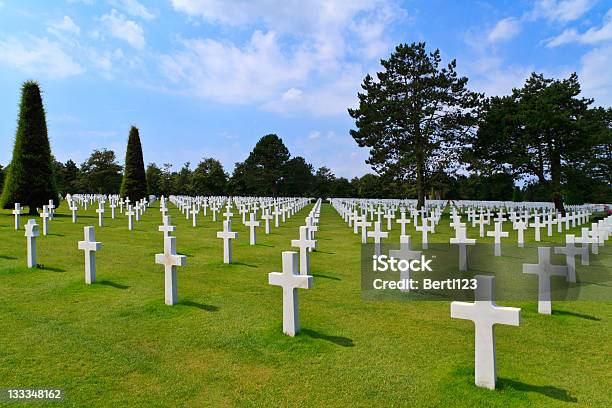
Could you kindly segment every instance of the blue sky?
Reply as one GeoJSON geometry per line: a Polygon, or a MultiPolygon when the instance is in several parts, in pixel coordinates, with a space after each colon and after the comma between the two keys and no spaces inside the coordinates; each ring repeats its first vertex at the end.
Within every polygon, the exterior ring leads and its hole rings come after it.
{"type": "Polygon", "coordinates": [[[430,49],[439,48],[445,61],[456,58],[459,71],[470,78],[469,86],[488,95],[507,94],[534,70],[556,78],[578,72],[585,96],[594,97],[597,105],[612,106],[612,2],[600,0],[477,1],[311,0],[79,0],[61,1],[0,0],[0,165],[9,163],[15,130],[20,83],[33,78],[42,84],[53,153],[63,162],[70,158],[80,163],[96,148],[114,149],[122,163],[130,124],[140,127],[145,162],[173,163],[176,170],[189,160],[193,166],[203,157],[217,157],[231,174],[235,162],[244,160],[259,137],[274,132],[284,140],[292,155],[302,155],[316,167],[327,165],[339,176],[352,177],[368,173],[367,150],[358,147],[348,133],[353,124],[345,109],[354,105],[364,74],[379,71],[379,59],[388,57],[394,46],[401,42],[426,41],[430,49]]]}

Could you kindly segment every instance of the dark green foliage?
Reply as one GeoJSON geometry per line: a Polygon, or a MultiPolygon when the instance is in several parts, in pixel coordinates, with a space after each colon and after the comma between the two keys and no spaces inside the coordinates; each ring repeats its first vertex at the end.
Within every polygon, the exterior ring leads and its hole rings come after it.
{"type": "Polygon", "coordinates": [[[512,201],[515,202],[522,202],[523,200],[523,195],[521,189],[517,186],[515,186],[513,190],[512,201]]]}
{"type": "Polygon", "coordinates": [[[360,146],[370,148],[370,157],[367,162],[380,174],[385,174],[399,180],[415,179],[419,208],[423,206],[430,174],[447,169],[456,159],[457,146],[463,135],[470,131],[476,123],[474,112],[480,105],[481,95],[471,92],[466,87],[468,78],[458,76],[454,59],[445,67],[441,66],[441,58],[438,50],[427,54],[425,43],[399,44],[388,60],[381,60],[384,71],[376,73],[376,81],[368,74],[362,84],[363,93],[359,93],[359,109],[349,109],[349,113],[356,121],[357,130],[351,130],[351,134],[360,146]]]}
{"type": "Polygon", "coordinates": [[[32,81],[28,81],[23,84],[20,105],[20,110],[12,160],[5,178],[0,204],[4,208],[12,208],[17,201],[23,206],[29,206],[29,214],[36,214],[36,208],[47,204],[51,198],[58,204],[58,193],[53,168],[53,161],[48,136],[44,108],[38,83],[32,81]]]}
{"type": "Polygon", "coordinates": [[[283,196],[299,197],[312,194],[312,187],[314,179],[312,165],[308,164],[304,158],[300,156],[296,156],[286,162],[283,168],[282,182],[280,186],[280,191],[283,196]]]}
{"type": "Polygon", "coordinates": [[[195,195],[210,196],[218,196],[226,194],[227,190],[228,177],[223,168],[222,164],[217,160],[213,158],[204,158],[198,165],[193,172],[193,191],[195,195]]]}
{"type": "Polygon", "coordinates": [[[504,169],[511,171],[514,176],[525,179],[536,177],[539,185],[538,191],[549,191],[550,195],[544,201],[552,200],[558,210],[564,213],[563,200],[563,179],[567,180],[568,170],[576,167],[581,158],[595,153],[596,136],[603,127],[603,116],[591,113],[588,106],[594,101],[580,97],[580,86],[576,73],[572,74],[568,79],[558,80],[546,78],[542,75],[533,73],[522,88],[513,90],[512,96],[494,97],[487,101],[477,135],[472,140],[473,149],[470,154],[474,167],[487,171],[504,169]]]}
{"type": "Polygon", "coordinates": [[[120,191],[121,197],[129,197],[132,202],[137,201],[147,196],[148,189],[141,144],[139,135],[139,131],[136,127],[132,126],[130,130],[126,152],[124,173],[120,191]]]}
{"type": "Polygon", "coordinates": [[[79,169],[74,161],[69,160],[64,164],[58,161],[54,162],[57,185],[59,193],[64,196],[69,193],[73,194],[74,193],[80,192],[78,186],[78,180],[80,176],[79,169]]]}
{"type": "Polygon", "coordinates": [[[320,167],[316,172],[314,176],[313,189],[314,196],[324,199],[331,197],[332,186],[336,178],[330,169],[326,167],[320,167]]]}
{"type": "Polygon", "coordinates": [[[5,171],[2,165],[0,165],[0,190],[1,192],[4,183],[5,173],[5,171]]]}
{"type": "Polygon", "coordinates": [[[148,190],[148,194],[159,196],[161,196],[161,188],[162,170],[154,163],[150,163],[146,169],[146,175],[148,190]]]}
{"type": "Polygon", "coordinates": [[[186,162],[178,173],[173,174],[172,181],[172,190],[173,194],[189,195],[193,195],[192,171],[190,169],[190,162],[186,162]]]}
{"type": "Polygon", "coordinates": [[[270,134],[261,138],[257,143],[247,159],[242,163],[236,165],[236,171],[234,173],[235,179],[232,184],[236,191],[242,191],[242,194],[265,196],[277,196],[283,173],[283,168],[290,156],[288,150],[281,139],[276,134],[270,134]]]}
{"type": "Polygon", "coordinates": [[[381,185],[379,176],[369,173],[361,177],[357,182],[357,192],[358,197],[363,198],[377,198],[382,197],[381,185]]]}
{"type": "Polygon", "coordinates": [[[173,180],[175,173],[171,172],[172,164],[168,163],[164,163],[162,167],[161,177],[160,184],[160,193],[167,197],[171,194],[173,194],[173,180]]]}
{"type": "Polygon", "coordinates": [[[122,178],[121,173],[122,167],[116,161],[116,157],[114,151],[104,149],[102,150],[95,150],[88,159],[81,165],[79,178],[77,185],[80,192],[107,194],[118,194],[120,187],[122,178]]]}
{"type": "Polygon", "coordinates": [[[349,180],[343,177],[339,177],[341,178],[336,178],[332,184],[331,193],[332,197],[347,198],[355,197],[353,187],[349,181],[349,180]]]}

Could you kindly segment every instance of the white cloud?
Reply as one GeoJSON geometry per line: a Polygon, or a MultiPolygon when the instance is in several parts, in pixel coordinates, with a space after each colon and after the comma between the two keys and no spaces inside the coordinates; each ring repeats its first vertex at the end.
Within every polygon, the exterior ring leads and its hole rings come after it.
{"type": "Polygon", "coordinates": [[[492,30],[488,33],[488,41],[492,43],[510,40],[514,37],[520,32],[521,28],[520,23],[517,19],[510,17],[498,21],[492,30]]]}
{"type": "Polygon", "coordinates": [[[321,136],[321,132],[316,130],[315,131],[311,131],[309,134],[309,139],[319,139],[321,136]]]}
{"type": "Polygon", "coordinates": [[[559,35],[547,41],[546,43],[548,47],[554,47],[569,43],[575,42],[583,44],[595,44],[612,40],[612,9],[610,9],[604,17],[602,26],[598,28],[592,27],[585,32],[581,33],[574,29],[566,29],[559,35]]]}
{"type": "MultiPolygon", "coordinates": [[[[212,99],[227,103],[259,103],[273,96],[283,87],[291,83],[299,83],[306,79],[310,63],[306,55],[297,50],[293,55],[285,55],[281,50],[274,32],[255,31],[248,42],[242,48],[230,43],[209,39],[182,40],[183,50],[170,54],[161,56],[161,68],[169,81],[186,85],[185,91],[194,95],[212,99]]],[[[298,97],[300,92],[296,89],[287,93],[286,98],[298,97]]]]}
{"type": "Polygon", "coordinates": [[[581,59],[581,67],[578,73],[582,89],[582,92],[585,96],[595,98],[595,104],[609,107],[612,106],[612,70],[609,68],[612,67],[612,45],[606,45],[592,50],[586,53],[581,59]]]}
{"type": "Polygon", "coordinates": [[[283,113],[305,111],[318,115],[333,115],[346,112],[346,108],[356,99],[356,91],[366,71],[388,54],[394,42],[390,40],[388,31],[392,22],[405,18],[405,12],[391,0],[357,0],[349,2],[336,0],[290,0],[279,2],[268,0],[235,0],[229,8],[224,0],[172,0],[174,8],[192,18],[201,18],[208,22],[233,27],[239,26],[254,29],[251,39],[244,45],[208,38],[197,38],[180,41],[184,49],[161,56],[161,67],[167,78],[176,85],[182,85],[185,92],[223,102],[238,103],[260,103],[265,110],[283,113]]]}
{"type": "Polygon", "coordinates": [[[115,6],[120,8],[130,15],[145,19],[146,20],[150,20],[155,18],[155,14],[148,9],[147,7],[140,3],[136,0],[111,0],[110,3],[115,6]]]}
{"type": "Polygon", "coordinates": [[[531,16],[533,18],[544,18],[550,21],[555,22],[565,23],[579,19],[592,8],[596,1],[597,0],[537,0],[532,11],[531,16]]]}
{"type": "Polygon", "coordinates": [[[283,93],[282,95],[263,104],[263,109],[268,111],[290,115],[307,112],[315,116],[348,115],[347,108],[357,106],[357,93],[365,74],[359,66],[349,66],[343,68],[336,78],[328,78],[324,82],[305,90],[301,90],[299,94],[295,93],[291,97],[287,97],[288,91],[283,93]]]}
{"type": "Polygon", "coordinates": [[[63,78],[80,74],[84,71],[83,67],[64,51],[58,43],[51,41],[46,38],[35,37],[31,36],[22,40],[12,37],[5,39],[0,39],[0,64],[11,66],[29,74],[38,75],[53,78],[63,78]]]}
{"type": "Polygon", "coordinates": [[[58,22],[50,24],[47,28],[48,31],[56,35],[60,35],[63,33],[75,35],[80,35],[80,27],[74,23],[74,22],[69,16],[65,16],[62,20],[58,22]]]}
{"type": "Polygon", "coordinates": [[[121,40],[125,41],[133,47],[137,49],[143,49],[145,45],[144,30],[136,22],[129,20],[123,15],[118,13],[117,10],[113,9],[110,14],[106,14],[101,17],[101,21],[106,27],[112,36],[121,40]]]}

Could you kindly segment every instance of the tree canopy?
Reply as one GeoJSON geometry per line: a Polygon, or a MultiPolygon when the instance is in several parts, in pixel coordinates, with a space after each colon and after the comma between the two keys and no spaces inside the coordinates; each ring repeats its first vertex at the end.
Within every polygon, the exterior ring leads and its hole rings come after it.
{"type": "Polygon", "coordinates": [[[19,203],[23,206],[29,206],[29,214],[36,214],[36,208],[45,205],[52,199],[58,205],[58,193],[55,179],[53,161],[48,135],[44,108],[39,85],[32,81],[27,81],[22,86],[17,129],[14,146],[12,159],[5,178],[0,204],[5,208],[13,207],[15,203],[19,203]]]}
{"type": "Polygon", "coordinates": [[[123,178],[120,191],[121,197],[129,197],[132,202],[137,201],[147,196],[148,190],[141,143],[138,129],[133,125],[130,129],[125,159],[125,164],[123,178]]]}
{"type": "Polygon", "coordinates": [[[514,89],[511,95],[491,98],[484,103],[484,112],[481,118],[478,131],[471,141],[469,156],[473,168],[488,171],[506,171],[518,178],[528,180],[534,177],[542,188],[546,190],[558,210],[564,213],[563,198],[563,180],[568,181],[578,168],[579,158],[595,153],[597,142],[596,134],[604,135],[604,117],[593,113],[590,108],[593,100],[580,97],[580,86],[576,73],[563,80],[546,78],[541,74],[533,73],[522,88],[514,89]]]}
{"type": "Polygon", "coordinates": [[[368,74],[362,84],[363,91],[358,94],[359,108],[347,110],[355,120],[356,130],[351,130],[350,134],[360,146],[370,148],[370,156],[367,162],[380,174],[390,175],[398,180],[415,179],[419,209],[423,205],[430,175],[451,165],[456,157],[457,147],[461,138],[475,127],[477,110],[482,96],[467,89],[468,78],[457,76],[455,59],[443,67],[439,49],[428,54],[425,43],[399,44],[388,60],[380,60],[384,70],[376,74],[376,80],[368,74]]]}

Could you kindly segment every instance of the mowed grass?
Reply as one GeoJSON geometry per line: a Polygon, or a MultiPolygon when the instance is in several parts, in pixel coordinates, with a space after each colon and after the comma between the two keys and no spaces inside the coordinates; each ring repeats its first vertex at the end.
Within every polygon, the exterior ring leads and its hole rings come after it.
{"type": "MultiPolygon", "coordinates": [[[[302,333],[293,339],[282,334],[282,297],[281,288],[268,285],[267,273],[281,270],[281,251],[292,250],[289,240],[298,238],[298,230],[311,205],[267,236],[258,228],[258,246],[248,246],[248,230],[234,217],[233,228],[240,234],[233,247],[235,264],[222,264],[222,240],[215,238],[222,224],[200,214],[196,229],[173,206],[170,212],[176,231],[178,252],[187,256],[187,266],[178,269],[179,305],[165,306],[163,267],[154,263],[154,254],[163,251],[162,234],[156,230],[162,219],[157,204],[151,207],[130,233],[124,215],[112,220],[108,211],[103,229],[96,226],[96,239],[104,244],[97,256],[98,284],[84,285],[83,252],[76,249],[85,225],[98,225],[94,208],[79,211],[78,224],[73,224],[64,202],[50,225],[50,235],[38,238],[38,261],[43,268],[27,269],[24,230],[15,231],[9,210],[0,212],[0,388],[64,388],[65,401],[48,405],[77,406],[164,406],[183,407],[234,406],[574,406],[611,406],[612,302],[554,302],[552,316],[537,315],[537,302],[504,303],[522,308],[521,327],[497,326],[498,390],[491,391],[473,386],[473,323],[450,318],[450,302],[362,301],[360,289],[360,240],[327,203],[322,206],[317,249],[310,258],[315,288],[299,291],[302,333]]],[[[447,242],[451,230],[445,217],[431,241],[447,242]]],[[[608,243],[599,256],[609,269],[612,244],[608,243]]],[[[408,229],[419,248],[420,236],[409,224],[408,229]]],[[[398,241],[398,225],[394,225],[390,240],[398,241]]],[[[469,237],[477,237],[477,229],[470,229],[469,237]]]]}

